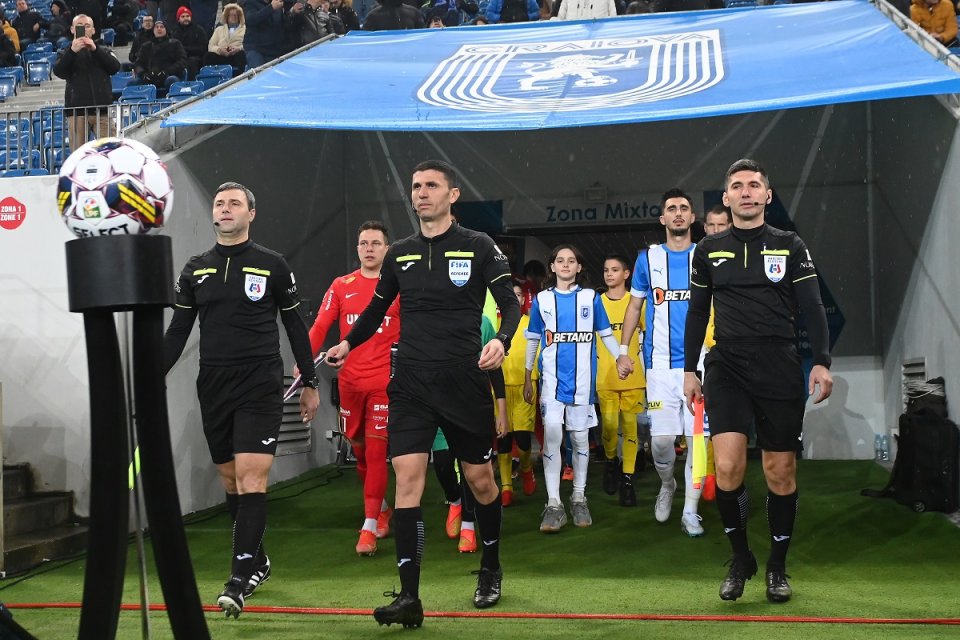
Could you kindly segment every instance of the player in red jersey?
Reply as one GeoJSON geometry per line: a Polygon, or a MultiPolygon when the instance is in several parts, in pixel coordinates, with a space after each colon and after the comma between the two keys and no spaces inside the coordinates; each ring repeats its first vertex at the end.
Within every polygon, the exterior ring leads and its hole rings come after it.
{"type": "MultiPolygon", "coordinates": [[[[357,554],[372,556],[377,552],[377,539],[388,535],[391,510],[385,499],[388,479],[387,454],[387,435],[388,399],[386,391],[390,376],[390,347],[399,340],[399,299],[391,306],[375,336],[355,349],[340,371],[338,380],[341,418],[346,436],[351,443],[364,489],[364,522],[356,548],[357,554]]],[[[332,325],[339,321],[339,334],[341,338],[349,333],[351,326],[373,297],[389,242],[387,229],[380,221],[367,221],[360,226],[357,249],[361,267],[352,273],[336,278],[326,293],[309,336],[314,355],[318,353],[332,325]]]]}

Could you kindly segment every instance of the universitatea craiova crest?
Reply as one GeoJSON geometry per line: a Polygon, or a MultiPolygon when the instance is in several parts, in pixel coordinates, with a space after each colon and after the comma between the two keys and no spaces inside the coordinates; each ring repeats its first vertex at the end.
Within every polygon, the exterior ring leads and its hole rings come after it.
{"type": "Polygon", "coordinates": [[[622,107],[677,98],[711,88],[723,79],[724,71],[719,30],[706,30],[675,34],[510,44],[473,44],[461,46],[455,54],[441,62],[418,90],[418,98],[428,104],[461,110],[485,112],[540,112],[554,110],[590,110],[622,107]]]}

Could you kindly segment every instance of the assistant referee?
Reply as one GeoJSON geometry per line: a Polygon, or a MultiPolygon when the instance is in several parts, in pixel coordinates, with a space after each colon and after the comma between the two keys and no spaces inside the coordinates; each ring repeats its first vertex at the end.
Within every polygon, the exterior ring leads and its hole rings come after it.
{"type": "Polygon", "coordinates": [[[249,228],[256,215],[254,194],[236,181],[218,186],[211,213],[218,242],[207,252],[190,258],[176,282],[176,309],[165,336],[165,369],[168,373],[181,355],[198,314],[200,327],[200,367],[197,383],[204,433],[226,495],[227,504],[234,521],[231,574],[217,603],[228,615],[239,616],[247,596],[270,575],[270,562],[261,545],[266,523],[266,484],[276,451],[283,412],[283,363],[281,359],[277,318],[279,312],[305,386],[300,397],[301,418],[308,423],[315,415],[320,402],[307,328],[299,312],[300,299],[293,274],[283,256],[250,241],[249,228]]]}
{"type": "Polygon", "coordinates": [[[734,601],[743,594],[745,584],[757,571],[757,560],[748,545],[746,528],[749,501],[744,483],[748,429],[755,423],[768,490],[766,507],[772,545],[766,568],[766,596],[770,602],[786,602],[793,594],[786,573],[786,558],[797,512],[796,455],[801,448],[805,399],[819,387],[816,403],[828,398],[832,389],[827,324],[814,263],[802,240],[794,233],[780,230],[765,224],[765,208],[773,199],[766,171],[755,160],[741,159],[728,168],[722,200],[732,211],[733,227],[702,239],[694,251],[690,283],[691,295],[685,329],[685,363],[684,390],[689,409],[702,392],[696,372],[710,312],[711,299],[714,305],[716,346],[706,355],[703,394],[710,421],[717,473],[717,504],[733,553],[728,574],[721,584],[720,598],[734,601]],[[804,314],[813,352],[813,366],[806,386],[796,345],[795,315],[798,309],[804,314]]]}

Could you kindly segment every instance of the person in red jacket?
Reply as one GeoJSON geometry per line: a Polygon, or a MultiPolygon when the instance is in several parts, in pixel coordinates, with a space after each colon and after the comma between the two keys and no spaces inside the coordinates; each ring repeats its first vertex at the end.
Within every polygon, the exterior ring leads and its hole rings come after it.
{"type": "MultiPolygon", "coordinates": [[[[386,390],[390,377],[390,349],[399,339],[399,300],[387,312],[375,336],[354,351],[340,372],[338,380],[341,419],[345,433],[352,446],[364,492],[364,521],[356,548],[357,554],[371,556],[377,552],[377,539],[388,535],[392,511],[385,500],[388,481],[387,452],[387,437],[388,399],[386,390]]],[[[361,267],[352,273],[336,278],[326,293],[309,334],[313,353],[317,354],[333,324],[338,321],[340,338],[348,334],[353,323],[370,302],[379,279],[380,271],[389,244],[388,231],[380,221],[367,221],[360,226],[357,249],[361,267]]]]}

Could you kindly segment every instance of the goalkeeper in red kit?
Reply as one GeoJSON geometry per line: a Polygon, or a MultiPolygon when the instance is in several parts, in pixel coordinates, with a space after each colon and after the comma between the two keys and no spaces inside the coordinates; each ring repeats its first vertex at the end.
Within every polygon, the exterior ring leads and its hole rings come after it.
{"type": "MultiPolygon", "coordinates": [[[[388,481],[387,440],[388,399],[386,391],[390,376],[390,346],[399,340],[399,299],[390,307],[374,337],[353,351],[341,370],[338,379],[341,421],[357,461],[357,469],[363,485],[364,503],[364,520],[356,547],[357,554],[371,556],[377,552],[377,539],[388,535],[392,511],[385,499],[388,481]]],[[[335,279],[326,293],[309,334],[313,355],[318,353],[332,325],[338,321],[340,338],[348,334],[355,320],[370,302],[379,279],[380,271],[389,243],[388,231],[380,221],[367,221],[360,226],[357,247],[360,269],[335,279]]]]}

